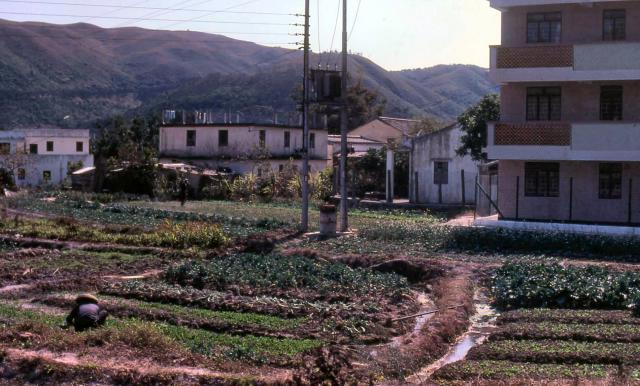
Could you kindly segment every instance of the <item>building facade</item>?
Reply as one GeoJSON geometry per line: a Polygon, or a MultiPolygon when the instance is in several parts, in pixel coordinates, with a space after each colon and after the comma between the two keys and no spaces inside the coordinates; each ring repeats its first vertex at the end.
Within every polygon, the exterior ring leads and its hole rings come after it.
{"type": "Polygon", "coordinates": [[[0,131],[0,168],[7,170],[12,174],[18,187],[37,187],[58,185],[70,180],[70,175],[72,171],[85,167],[92,167],[94,162],[93,156],[90,152],[90,130],[62,129],[29,129],[24,130],[0,131]]]}
{"type": "Polygon", "coordinates": [[[518,0],[490,0],[492,6],[502,11],[502,41],[500,46],[491,47],[491,78],[501,85],[501,121],[489,124],[486,150],[490,160],[499,160],[499,181],[498,204],[504,219],[639,224],[640,220],[640,25],[640,1],[518,0]]]}
{"type": "Polygon", "coordinates": [[[468,156],[460,157],[455,151],[460,147],[462,132],[459,125],[455,124],[432,133],[420,135],[410,139],[410,182],[409,194],[411,202],[420,204],[437,205],[473,205],[475,201],[475,183],[478,172],[478,164],[468,156]]]}
{"type": "MultiPolygon", "coordinates": [[[[303,143],[303,132],[301,127],[274,125],[228,124],[184,124],[182,125],[167,125],[160,128],[159,150],[161,163],[184,163],[212,170],[223,170],[239,174],[255,173],[260,174],[268,167],[274,172],[282,170],[290,163],[301,169],[302,162],[301,155],[303,143]]],[[[330,159],[327,154],[327,130],[313,129],[310,133],[309,141],[310,171],[314,173],[324,170],[329,164],[330,159]]]]}

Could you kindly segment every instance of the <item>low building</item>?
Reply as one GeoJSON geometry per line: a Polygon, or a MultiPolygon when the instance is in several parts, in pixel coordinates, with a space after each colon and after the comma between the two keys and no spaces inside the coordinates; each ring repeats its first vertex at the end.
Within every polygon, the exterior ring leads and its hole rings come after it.
{"type": "MultiPolygon", "coordinates": [[[[374,140],[368,139],[358,135],[351,135],[350,133],[347,137],[348,156],[351,158],[364,156],[369,150],[380,150],[386,148],[386,143],[381,142],[374,140]]],[[[335,158],[340,156],[341,148],[341,135],[328,135],[328,155],[335,158]]]]}
{"type": "Polygon", "coordinates": [[[403,142],[410,148],[410,170],[409,195],[412,203],[434,205],[470,205],[475,203],[475,182],[478,175],[478,163],[472,160],[470,156],[461,157],[455,152],[461,145],[462,130],[457,123],[431,133],[409,138],[403,142]]]}
{"type": "Polygon", "coordinates": [[[349,136],[359,137],[375,141],[381,143],[386,144],[392,141],[398,143],[403,137],[410,136],[414,128],[421,123],[417,120],[388,117],[379,117],[349,132],[349,136]]]}
{"type": "Polygon", "coordinates": [[[94,162],[93,156],[90,152],[90,131],[74,129],[26,129],[23,130],[0,131],[0,169],[6,170],[12,174],[18,187],[34,187],[58,185],[70,179],[71,172],[86,167],[92,167],[94,162]]]}
{"type": "MultiPolygon", "coordinates": [[[[223,170],[229,173],[246,174],[251,173],[260,174],[267,168],[274,172],[283,170],[290,161],[295,167],[302,168],[303,131],[300,127],[269,124],[173,124],[160,127],[159,151],[161,163],[184,163],[210,170],[223,170]]],[[[317,173],[327,168],[330,158],[327,153],[327,131],[322,129],[311,129],[309,139],[310,173],[317,173]]]]}

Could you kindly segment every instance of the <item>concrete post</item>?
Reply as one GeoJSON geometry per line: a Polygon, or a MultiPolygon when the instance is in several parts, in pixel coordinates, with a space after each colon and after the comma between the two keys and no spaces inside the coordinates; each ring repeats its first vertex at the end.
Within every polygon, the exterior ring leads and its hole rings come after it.
{"type": "Polygon", "coordinates": [[[393,203],[394,195],[394,167],[395,163],[394,156],[394,152],[391,148],[387,150],[386,169],[386,199],[387,203],[393,203]]]}

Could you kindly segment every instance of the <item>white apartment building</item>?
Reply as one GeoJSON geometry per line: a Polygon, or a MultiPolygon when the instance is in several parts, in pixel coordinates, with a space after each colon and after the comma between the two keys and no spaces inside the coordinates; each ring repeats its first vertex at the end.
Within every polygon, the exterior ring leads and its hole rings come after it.
{"type": "Polygon", "coordinates": [[[92,167],[94,162],[93,156],[90,152],[90,130],[68,129],[26,129],[23,130],[0,131],[0,167],[5,169],[12,173],[18,187],[34,187],[59,185],[69,178],[69,170],[73,167],[92,167]]]}

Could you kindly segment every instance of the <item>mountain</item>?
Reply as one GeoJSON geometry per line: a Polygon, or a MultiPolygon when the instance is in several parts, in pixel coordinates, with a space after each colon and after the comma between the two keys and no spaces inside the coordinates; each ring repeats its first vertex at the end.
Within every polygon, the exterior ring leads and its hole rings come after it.
{"type": "MultiPolygon", "coordinates": [[[[107,29],[88,24],[57,25],[33,22],[15,22],[0,20],[0,127],[55,125],[66,127],[90,126],[97,120],[117,114],[131,114],[153,111],[163,107],[186,108],[207,108],[251,117],[250,106],[261,106],[262,111],[285,113],[296,109],[291,97],[300,83],[301,53],[297,50],[268,47],[223,36],[197,32],[152,30],[131,27],[107,29]]],[[[351,55],[349,61],[351,78],[380,93],[387,99],[386,115],[411,117],[428,114],[443,120],[450,120],[487,93],[495,91],[496,87],[488,79],[486,70],[472,66],[440,66],[424,69],[400,71],[388,71],[362,56],[351,55]]],[[[310,63],[339,63],[338,53],[326,53],[321,56],[313,55],[310,63]]]]}

